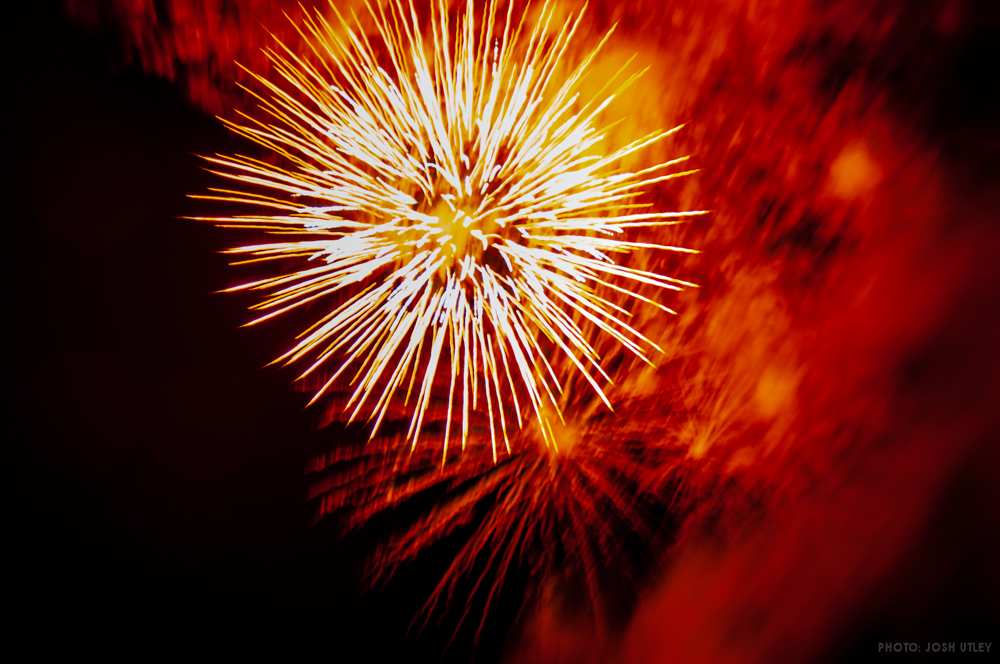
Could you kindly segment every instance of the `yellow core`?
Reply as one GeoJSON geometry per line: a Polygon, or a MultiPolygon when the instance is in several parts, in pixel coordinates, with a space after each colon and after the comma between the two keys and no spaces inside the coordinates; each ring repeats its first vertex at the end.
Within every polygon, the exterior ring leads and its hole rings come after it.
{"type": "Polygon", "coordinates": [[[464,257],[470,251],[482,250],[482,242],[473,236],[473,231],[480,230],[474,226],[470,211],[463,208],[452,209],[446,201],[440,201],[429,213],[437,219],[438,241],[451,256],[458,258],[464,257]]]}

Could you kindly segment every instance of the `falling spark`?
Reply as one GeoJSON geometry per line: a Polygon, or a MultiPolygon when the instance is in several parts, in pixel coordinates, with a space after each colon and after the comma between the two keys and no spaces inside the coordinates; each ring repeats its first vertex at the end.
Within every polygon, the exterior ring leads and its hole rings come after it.
{"type": "Polygon", "coordinates": [[[431,400],[447,395],[441,465],[457,428],[463,450],[470,436],[470,412],[484,412],[494,464],[500,442],[510,454],[513,433],[532,415],[545,445],[557,447],[567,371],[579,375],[604,405],[612,408],[603,386],[610,382],[592,337],[606,336],[646,363],[659,347],[630,323],[630,306],[639,303],[674,312],[643,292],[649,288],[676,291],[694,284],[617,262],[612,257],[653,250],[694,253],[690,248],[632,239],[631,231],[674,225],[704,211],[658,212],[637,198],[651,186],[694,172],[671,170],[688,159],[682,156],[637,170],[623,170],[621,161],[676,133],[681,127],[650,133],[620,147],[608,148],[603,112],[640,74],[619,70],[593,98],[583,99],[581,86],[611,31],[571,67],[574,40],[584,10],[563,21],[548,1],[532,16],[512,0],[502,10],[496,0],[477,11],[470,0],[452,15],[445,0],[433,0],[424,29],[412,1],[393,0],[386,5],[365,4],[373,35],[356,15],[349,21],[330,3],[333,18],[306,13],[296,27],[309,52],[295,53],[279,41],[265,52],[274,70],[273,81],[255,73],[259,117],[241,113],[241,121],[223,121],[227,127],[273,153],[266,159],[241,155],[205,157],[216,174],[237,183],[237,188],[216,188],[202,198],[253,206],[252,214],[201,218],[225,227],[262,231],[288,239],[229,249],[238,264],[278,261],[290,267],[228,290],[263,292],[253,325],[314,303],[327,306],[276,362],[305,364],[300,380],[334,366],[313,395],[312,404],[344,378],[353,390],[346,404],[351,422],[366,410],[373,438],[400,394],[411,415],[405,437],[414,450],[431,400]]]}
{"type": "MultiPolygon", "coordinates": [[[[621,576],[637,572],[628,561],[632,548],[651,546],[663,539],[661,511],[673,495],[662,487],[680,474],[687,447],[665,434],[663,428],[674,424],[668,417],[653,423],[634,417],[620,422],[590,393],[580,391],[583,401],[563,404],[573,415],[573,424],[552,427],[559,449],[543,444],[538,427],[530,424],[517,432],[512,454],[493,463],[486,446],[471,446],[467,453],[450,457],[442,468],[430,450],[405,451],[393,437],[381,437],[364,445],[337,446],[311,460],[308,469],[319,518],[332,517],[349,531],[368,527],[386,514],[396,514],[386,536],[370,561],[371,582],[385,582],[426,551],[445,542],[451,551],[414,616],[415,624],[426,623],[455,608],[453,638],[469,623],[477,640],[512,578],[524,573],[533,580],[557,581],[586,600],[579,608],[597,630],[603,630],[607,583],[620,587],[621,576]]],[[[525,608],[536,600],[541,587],[534,585],[519,596],[525,608]]],[[[649,399],[625,403],[627,410],[649,411],[649,399]]],[[[432,411],[428,417],[442,416],[443,412],[432,411]]]]}
{"type": "MultiPolygon", "coordinates": [[[[493,462],[488,446],[472,444],[464,454],[450,456],[442,466],[436,451],[424,445],[412,452],[401,444],[402,434],[382,435],[363,443],[345,444],[340,441],[317,453],[308,462],[309,492],[318,519],[332,521],[348,533],[365,530],[378,533],[379,544],[369,561],[369,583],[387,583],[432,548],[446,551],[414,610],[413,625],[419,627],[448,617],[454,639],[461,634],[478,640],[498,605],[532,609],[550,592],[557,598],[575,597],[568,609],[603,635],[609,613],[628,599],[635,580],[643,575],[643,557],[675,536],[670,524],[687,510],[691,425],[705,409],[685,379],[668,391],[648,390],[646,368],[630,351],[606,336],[597,338],[597,350],[625,376],[608,391],[618,410],[610,413],[592,390],[581,389],[585,380],[579,372],[568,371],[561,406],[567,421],[554,420],[551,432],[557,445],[546,445],[537,422],[530,422],[512,436],[512,453],[493,462]],[[520,576],[532,581],[522,588],[511,581],[520,576]]],[[[427,413],[427,429],[443,429],[448,412],[442,399],[433,403],[427,413]]],[[[687,318],[668,332],[675,342],[686,333],[687,318]]],[[[396,408],[386,417],[390,423],[405,417],[405,409],[396,408]]],[[[684,367],[683,375],[698,386],[698,371],[684,367]]],[[[678,360],[666,370],[680,371],[685,360],[678,360]]],[[[628,296],[615,294],[617,304],[628,296]]],[[[485,436],[479,427],[473,437],[485,436]]],[[[589,322],[581,327],[591,333],[589,322]]]]}

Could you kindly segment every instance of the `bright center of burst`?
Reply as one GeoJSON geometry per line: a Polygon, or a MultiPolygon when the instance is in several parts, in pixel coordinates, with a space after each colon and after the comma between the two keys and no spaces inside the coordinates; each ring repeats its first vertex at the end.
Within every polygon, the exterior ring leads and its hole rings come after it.
{"type": "Polygon", "coordinates": [[[426,213],[429,222],[423,226],[424,235],[418,243],[423,250],[438,251],[442,261],[441,265],[442,275],[451,269],[457,269],[465,273],[459,266],[470,260],[484,266],[495,267],[495,257],[490,249],[501,237],[501,225],[496,222],[495,215],[478,211],[475,206],[458,204],[448,200],[439,200],[426,213]]]}
{"type": "Polygon", "coordinates": [[[467,255],[477,256],[485,250],[488,240],[474,217],[474,211],[463,207],[454,208],[445,201],[440,201],[430,212],[430,216],[434,217],[435,221],[433,226],[436,234],[436,239],[444,254],[453,258],[457,261],[461,260],[467,255]]]}

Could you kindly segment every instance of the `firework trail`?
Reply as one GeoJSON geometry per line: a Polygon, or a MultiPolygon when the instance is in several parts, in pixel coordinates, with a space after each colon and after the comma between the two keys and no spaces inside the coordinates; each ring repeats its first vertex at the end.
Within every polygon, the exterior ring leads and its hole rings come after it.
{"type": "Polygon", "coordinates": [[[568,68],[583,10],[565,18],[547,1],[532,15],[517,3],[489,3],[477,12],[471,0],[451,14],[445,0],[434,0],[424,28],[412,3],[366,6],[370,32],[361,19],[308,13],[296,27],[308,52],[296,53],[279,42],[267,52],[276,80],[255,75],[259,117],[247,114],[225,125],[271,152],[272,160],[239,155],[207,157],[213,171],[239,188],[218,188],[202,198],[253,206],[251,214],[200,218],[220,225],[283,236],[281,240],[232,248],[237,263],[280,263],[271,275],[229,289],[264,293],[254,324],[315,304],[329,305],[275,362],[306,363],[301,379],[334,365],[312,396],[315,402],[344,377],[354,388],[345,406],[352,421],[367,407],[374,437],[399,394],[411,412],[405,438],[415,449],[431,399],[446,393],[442,464],[456,428],[464,448],[470,436],[470,412],[485,411],[493,462],[500,442],[510,454],[512,431],[532,415],[544,444],[557,445],[553,429],[561,419],[567,373],[578,374],[603,404],[612,407],[603,387],[611,381],[593,339],[607,336],[645,362],[660,348],[631,322],[631,310],[639,303],[674,313],[641,289],[677,291],[694,284],[612,259],[647,251],[693,252],[683,247],[634,238],[634,231],[674,225],[703,211],[660,212],[638,197],[653,185],[694,172],[674,170],[688,158],[678,157],[635,170],[622,169],[622,161],[675,133],[680,127],[650,133],[619,147],[607,147],[608,127],[600,124],[608,105],[639,76],[623,67],[587,99],[580,89],[610,32],[568,68]]]}
{"type": "MultiPolygon", "coordinates": [[[[519,576],[559,583],[571,593],[581,592],[587,603],[581,608],[599,631],[606,625],[606,583],[630,574],[628,542],[658,542],[667,478],[679,476],[687,448],[663,432],[664,419],[648,427],[639,416],[623,419],[607,412],[596,398],[588,402],[564,404],[573,421],[552,431],[559,449],[545,445],[538,427],[527,426],[517,432],[513,453],[494,463],[486,446],[472,445],[464,454],[451,456],[442,468],[435,453],[423,447],[411,454],[391,435],[357,446],[340,446],[313,459],[308,469],[319,518],[333,517],[349,531],[369,527],[385,514],[409,514],[413,517],[393,517],[394,526],[370,560],[371,581],[376,584],[390,579],[404,566],[443,542],[450,551],[445,565],[414,619],[422,622],[440,615],[450,607],[462,607],[453,624],[453,637],[471,620],[478,638],[492,610],[511,578],[519,576]]],[[[530,584],[521,595],[522,608],[531,606],[544,585],[530,584]]],[[[623,402],[629,411],[650,407],[649,399],[623,402]]]]}

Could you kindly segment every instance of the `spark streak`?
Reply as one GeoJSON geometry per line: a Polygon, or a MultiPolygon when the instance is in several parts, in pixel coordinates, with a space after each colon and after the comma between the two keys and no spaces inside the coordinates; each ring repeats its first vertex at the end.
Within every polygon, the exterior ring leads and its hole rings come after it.
{"type": "Polygon", "coordinates": [[[647,363],[657,345],[629,323],[630,313],[617,296],[674,312],[638,291],[645,287],[677,292],[691,283],[612,260],[639,251],[694,252],[684,247],[632,239],[631,230],[673,225],[704,211],[658,212],[637,198],[650,187],[693,172],[672,170],[688,159],[682,156],[630,172],[621,161],[674,134],[681,126],[644,135],[621,147],[608,148],[604,111],[640,74],[619,70],[593,98],[583,99],[581,84],[613,29],[572,65],[574,38],[584,16],[582,9],[563,22],[549,1],[533,15],[515,1],[492,0],[478,11],[471,0],[451,11],[446,0],[433,0],[424,27],[411,0],[392,0],[383,6],[366,3],[370,32],[360,17],[345,18],[331,2],[332,19],[315,10],[295,25],[309,52],[295,53],[280,42],[266,51],[275,80],[254,73],[259,117],[243,113],[225,126],[273,153],[270,160],[241,155],[206,157],[213,173],[237,183],[238,189],[216,188],[201,198],[253,206],[251,214],[201,218],[229,228],[254,229],[290,239],[231,248],[239,263],[281,262],[292,267],[228,290],[265,293],[252,325],[319,302],[330,306],[275,362],[306,364],[301,379],[335,366],[313,395],[312,404],[343,378],[354,388],[345,406],[352,421],[365,411],[375,437],[393,400],[401,394],[411,413],[406,438],[415,449],[431,398],[447,393],[442,465],[456,427],[463,450],[470,436],[470,412],[485,410],[493,462],[500,443],[510,452],[511,430],[533,414],[546,445],[557,446],[549,413],[561,419],[567,370],[580,376],[609,409],[604,387],[610,381],[590,334],[605,335],[647,363]]]}
{"type": "MultiPolygon", "coordinates": [[[[367,527],[384,515],[400,511],[416,516],[392,520],[388,536],[370,561],[371,582],[385,582],[433,546],[450,546],[447,562],[414,616],[414,625],[425,624],[454,610],[453,638],[470,621],[477,639],[497,602],[509,588],[510,575],[526,574],[534,580],[559,581],[584,594],[585,605],[578,606],[597,630],[603,629],[607,582],[635,572],[625,550],[629,541],[637,548],[662,540],[662,519],[654,516],[673,495],[662,487],[680,476],[686,447],[664,433],[674,423],[667,417],[650,425],[648,419],[611,417],[591,392],[581,392],[582,402],[562,405],[574,415],[572,425],[552,427],[559,449],[542,444],[539,428],[530,423],[516,434],[513,454],[493,463],[486,447],[473,445],[466,454],[452,456],[442,468],[431,449],[409,453],[389,436],[355,446],[337,446],[310,460],[311,497],[315,499],[319,518],[335,517],[348,532],[367,527]]],[[[519,596],[524,608],[532,605],[541,589],[534,584],[519,596]]],[[[625,402],[624,407],[649,410],[651,403],[625,402]]],[[[432,410],[428,417],[443,416],[443,412],[432,410]]]]}

